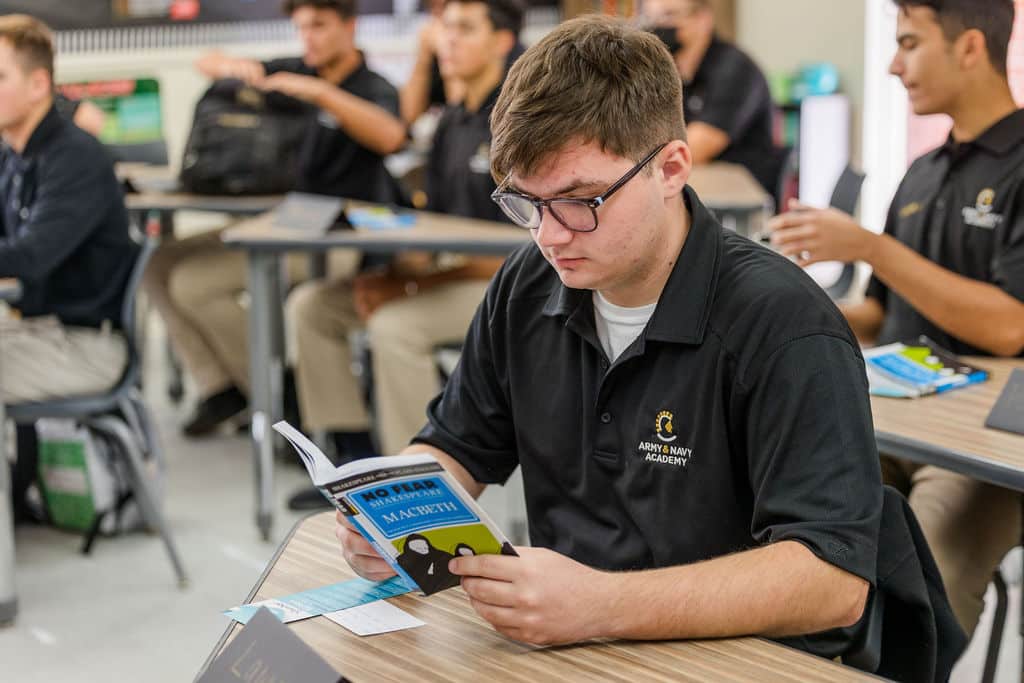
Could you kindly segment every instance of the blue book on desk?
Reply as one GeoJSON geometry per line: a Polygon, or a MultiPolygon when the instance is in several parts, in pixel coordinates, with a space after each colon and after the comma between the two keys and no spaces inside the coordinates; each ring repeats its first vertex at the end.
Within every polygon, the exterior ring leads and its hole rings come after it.
{"type": "Polygon", "coordinates": [[[865,351],[864,356],[871,395],[879,396],[911,398],[942,392],[987,380],[989,374],[984,370],[967,364],[950,352],[940,347],[926,336],[922,336],[916,341],[905,343],[893,343],[865,351]]]}

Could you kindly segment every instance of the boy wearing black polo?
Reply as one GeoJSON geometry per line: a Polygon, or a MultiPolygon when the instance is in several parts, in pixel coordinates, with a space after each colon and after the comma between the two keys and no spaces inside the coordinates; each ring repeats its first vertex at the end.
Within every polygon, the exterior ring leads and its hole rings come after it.
{"type": "Polygon", "coordinates": [[[724,160],[746,167],[770,194],[775,194],[782,160],[773,143],[773,105],[767,80],[755,62],[735,45],[722,39],[715,31],[712,0],[644,0],[642,7],[644,18],[673,55],[684,85],[683,105],[688,141],[695,165],[724,160]]]}
{"type": "MultiPolygon", "coordinates": [[[[362,53],[355,46],[356,9],[354,0],[286,0],[283,4],[303,43],[304,56],[263,62],[210,52],[196,62],[197,70],[214,79],[236,78],[265,91],[280,92],[306,104],[309,117],[308,132],[301,144],[295,190],[379,202],[399,202],[398,186],[384,166],[383,158],[404,146],[406,129],[398,117],[398,93],[392,85],[367,67],[362,53]]],[[[246,408],[248,383],[247,314],[240,297],[246,286],[245,254],[225,249],[215,231],[168,244],[156,253],[143,281],[147,294],[165,321],[173,347],[196,384],[200,401],[183,429],[187,436],[203,436],[246,408]]],[[[343,277],[354,274],[359,255],[349,249],[330,253],[329,269],[343,277]]],[[[285,259],[289,282],[305,279],[308,259],[297,253],[285,259]]]]}
{"type": "MultiPolygon", "coordinates": [[[[773,222],[773,243],[803,266],[820,261],[866,261],[874,270],[863,302],[841,307],[857,335],[866,344],[912,340],[923,333],[957,354],[1018,357],[1024,354],[1024,113],[1014,102],[1007,79],[1006,60],[1014,16],[1014,0],[899,0],[898,50],[890,68],[906,85],[914,111],[920,115],[947,113],[953,118],[953,130],[944,146],[916,160],[907,173],[891,205],[882,236],[860,227],[850,216],[834,210],[819,210],[797,204],[773,222]]],[[[1020,495],[943,469],[882,458],[883,478],[908,494],[942,574],[957,618],[968,633],[972,633],[983,609],[983,597],[994,568],[1020,538],[1020,495]]]]}
{"type": "MultiPolygon", "coordinates": [[[[718,225],[686,184],[692,165],[683,122],[680,86],[671,58],[655,37],[616,21],[591,16],[564,23],[527,51],[512,68],[492,114],[491,169],[500,186],[493,196],[512,221],[532,231],[535,243],[513,254],[494,278],[469,330],[460,365],[428,410],[429,423],[408,450],[433,453],[474,495],[522,468],[533,548],[518,548],[519,557],[459,557],[450,562],[478,613],[502,633],[521,641],[551,645],[604,637],[654,639],[808,634],[858,622],[875,572],[882,493],[862,359],[849,328],[824,294],[796,266],[718,225]]],[[[382,579],[391,571],[341,517],[337,531],[347,561],[363,576],[382,579]]],[[[809,635],[798,645],[814,650],[809,635]]]]}

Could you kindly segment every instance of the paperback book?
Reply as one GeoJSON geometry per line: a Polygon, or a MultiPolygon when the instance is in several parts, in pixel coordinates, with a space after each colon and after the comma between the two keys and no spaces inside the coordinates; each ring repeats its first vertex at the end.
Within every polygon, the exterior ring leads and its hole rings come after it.
{"type": "Polygon", "coordinates": [[[459,584],[459,577],[448,572],[448,561],[459,555],[495,554],[516,555],[512,545],[458,481],[428,453],[366,458],[335,466],[311,440],[285,421],[274,424],[274,429],[287,439],[297,451],[315,486],[345,516],[408,585],[429,595],[459,584]]]}
{"type": "Polygon", "coordinates": [[[941,348],[926,336],[921,336],[917,341],[909,343],[893,343],[867,350],[864,354],[871,395],[912,398],[934,393],[938,393],[986,380],[989,376],[986,371],[966,363],[947,350],[941,348]]]}

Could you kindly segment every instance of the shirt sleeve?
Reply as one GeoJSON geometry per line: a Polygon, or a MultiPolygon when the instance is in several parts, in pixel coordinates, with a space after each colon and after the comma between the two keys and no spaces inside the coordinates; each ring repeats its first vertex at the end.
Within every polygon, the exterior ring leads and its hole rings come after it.
{"type": "Polygon", "coordinates": [[[693,121],[705,123],[723,131],[734,141],[742,137],[754,122],[765,100],[770,98],[767,82],[754,64],[737,51],[727,53],[713,71],[705,96],[704,106],[699,115],[693,121]]]}
{"type": "Polygon", "coordinates": [[[66,150],[59,152],[38,170],[36,197],[27,220],[15,234],[5,236],[0,242],[0,277],[14,277],[37,282],[44,280],[78,249],[99,226],[112,199],[105,174],[112,174],[112,169],[103,162],[75,158],[74,152],[66,150]]]}
{"type": "Polygon", "coordinates": [[[485,484],[503,484],[518,466],[513,418],[510,406],[503,348],[504,324],[499,320],[504,317],[500,294],[503,269],[492,281],[487,293],[475,315],[465,340],[460,361],[441,394],[430,403],[427,410],[428,424],[412,441],[428,444],[440,449],[458,461],[476,481],[485,484]]]}
{"type": "Polygon", "coordinates": [[[1007,206],[1003,222],[996,229],[997,248],[995,250],[991,270],[993,277],[992,282],[1018,300],[1024,301],[1024,180],[1018,183],[1011,202],[1007,206]]]}
{"type": "Polygon", "coordinates": [[[849,340],[828,334],[813,334],[787,342],[761,365],[758,376],[737,393],[741,399],[733,406],[735,421],[745,424],[748,476],[754,499],[751,534],[758,543],[765,544],[787,540],[800,542],[822,560],[875,583],[877,547],[883,495],[878,455],[874,436],[865,370],[861,355],[849,340]]]}

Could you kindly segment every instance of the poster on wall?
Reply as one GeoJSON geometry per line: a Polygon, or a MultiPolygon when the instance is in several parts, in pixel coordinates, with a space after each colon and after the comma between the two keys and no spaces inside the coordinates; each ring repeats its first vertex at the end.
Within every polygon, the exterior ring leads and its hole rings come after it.
{"type": "MultiPolygon", "coordinates": [[[[40,19],[56,30],[67,30],[155,25],[209,23],[243,21],[278,20],[283,18],[281,0],[22,0],[0,0],[0,14],[13,13],[30,14],[40,19]]],[[[356,0],[359,14],[388,14],[392,12],[392,0],[356,0]]]]}

